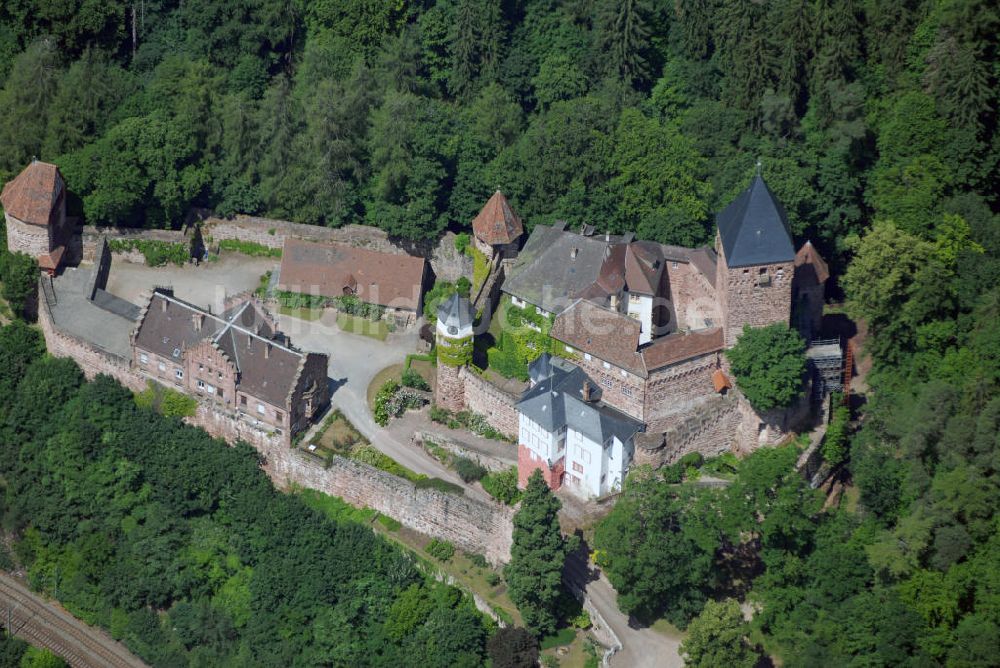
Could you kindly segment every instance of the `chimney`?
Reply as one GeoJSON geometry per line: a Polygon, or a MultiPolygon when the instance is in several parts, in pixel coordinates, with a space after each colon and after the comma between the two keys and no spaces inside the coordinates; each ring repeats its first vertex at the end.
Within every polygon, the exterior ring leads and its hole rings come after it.
{"type": "Polygon", "coordinates": [[[198,332],[202,330],[204,322],[205,315],[201,313],[195,313],[192,317],[194,329],[198,332]]]}
{"type": "Polygon", "coordinates": [[[589,403],[591,400],[591,385],[589,380],[585,379],[583,382],[581,390],[582,400],[589,403]]]}
{"type": "Polygon", "coordinates": [[[249,335],[247,337],[247,348],[249,351],[252,347],[252,343],[253,337],[249,335]]]}
{"type": "Polygon", "coordinates": [[[610,297],[610,306],[611,310],[618,311],[618,295],[613,293],[610,297]]]}
{"type": "Polygon", "coordinates": [[[161,308],[162,312],[166,312],[168,303],[166,299],[161,297],[161,308]]]}
{"type": "Polygon", "coordinates": [[[264,350],[264,355],[265,359],[268,359],[272,347],[271,343],[267,342],[269,343],[265,343],[264,350]]]}
{"type": "Polygon", "coordinates": [[[571,260],[575,260],[578,254],[579,249],[574,247],[571,251],[571,260]]]}

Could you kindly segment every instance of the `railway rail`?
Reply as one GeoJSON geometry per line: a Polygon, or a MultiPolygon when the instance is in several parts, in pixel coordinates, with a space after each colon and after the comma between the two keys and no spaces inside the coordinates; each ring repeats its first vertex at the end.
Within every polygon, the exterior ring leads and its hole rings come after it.
{"type": "Polygon", "coordinates": [[[115,641],[105,633],[82,622],[56,604],[45,599],[8,574],[0,572],[0,624],[14,636],[22,638],[34,645],[48,649],[62,658],[73,668],[145,668],[146,664],[134,656],[121,644],[115,641]]]}

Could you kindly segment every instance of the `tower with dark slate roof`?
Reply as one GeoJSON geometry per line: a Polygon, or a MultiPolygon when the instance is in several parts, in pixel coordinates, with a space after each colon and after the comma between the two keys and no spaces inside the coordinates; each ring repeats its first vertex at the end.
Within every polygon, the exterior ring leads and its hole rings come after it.
{"type": "Polygon", "coordinates": [[[791,307],[791,287],[794,269],[795,253],[784,208],[758,173],[744,191],[717,216],[716,250],[719,258],[716,276],[716,288],[723,319],[726,347],[734,345],[745,326],[761,327],[777,322],[789,323],[791,307]]]}
{"type": "Polygon", "coordinates": [[[437,360],[436,379],[434,399],[438,406],[454,412],[462,411],[465,406],[464,383],[461,377],[461,369],[471,361],[473,341],[473,325],[474,315],[469,299],[453,293],[439,305],[437,311],[436,336],[437,360]]]}

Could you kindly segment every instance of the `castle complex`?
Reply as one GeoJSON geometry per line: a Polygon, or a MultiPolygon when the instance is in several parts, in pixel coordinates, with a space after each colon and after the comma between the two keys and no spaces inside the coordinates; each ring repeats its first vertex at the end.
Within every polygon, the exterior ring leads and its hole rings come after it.
{"type": "MultiPolygon", "coordinates": [[[[553,489],[564,485],[583,496],[600,496],[617,490],[632,463],[663,465],[693,451],[714,455],[731,449],[746,451],[780,440],[808,405],[760,415],[733,386],[723,351],[735,344],[744,328],[792,322],[793,315],[807,341],[818,328],[828,270],[811,243],[794,252],[785,212],[760,175],[718,216],[714,249],[689,249],[621,236],[595,235],[591,227],[571,232],[562,224],[536,226],[520,250],[511,236],[522,224],[498,191],[473,224],[478,246],[504,255],[506,277],[501,288],[515,306],[532,309],[551,320],[552,355],[544,354],[530,366],[530,385],[516,401],[519,473],[522,484],[538,468],[553,489]]],[[[463,408],[473,374],[463,373],[454,361],[438,365],[437,403],[454,411],[463,408]]],[[[471,308],[456,298],[448,307],[452,311],[471,308]]]]}

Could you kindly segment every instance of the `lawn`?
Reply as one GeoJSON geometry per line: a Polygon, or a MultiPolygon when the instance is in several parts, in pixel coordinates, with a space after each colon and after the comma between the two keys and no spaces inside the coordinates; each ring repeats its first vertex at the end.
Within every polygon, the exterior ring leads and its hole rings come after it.
{"type": "Polygon", "coordinates": [[[376,374],[369,385],[367,392],[367,404],[370,410],[374,410],[374,401],[377,393],[384,383],[390,380],[399,380],[405,365],[401,363],[389,366],[383,369],[376,374]]]}
{"type": "Polygon", "coordinates": [[[283,315],[296,318],[307,321],[313,321],[322,317],[323,313],[323,309],[297,308],[292,308],[279,305],[278,312],[283,315]]]}
{"type": "Polygon", "coordinates": [[[420,375],[434,390],[436,378],[436,368],[430,361],[422,360],[412,360],[410,363],[410,369],[420,375]]]}
{"type": "Polygon", "coordinates": [[[373,321],[356,316],[349,315],[345,313],[339,313],[337,316],[337,324],[341,330],[351,333],[364,335],[384,342],[389,333],[388,325],[383,321],[373,321]]]}
{"type": "Polygon", "coordinates": [[[338,454],[349,455],[355,446],[366,442],[361,435],[349,421],[338,411],[334,411],[327,419],[321,433],[313,442],[321,449],[338,454]]]}

